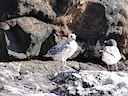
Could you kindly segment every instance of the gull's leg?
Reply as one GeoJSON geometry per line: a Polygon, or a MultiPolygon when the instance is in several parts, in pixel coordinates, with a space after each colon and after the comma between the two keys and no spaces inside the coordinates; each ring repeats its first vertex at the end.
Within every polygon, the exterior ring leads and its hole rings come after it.
{"type": "Polygon", "coordinates": [[[64,59],[64,63],[63,63],[65,68],[69,68],[69,66],[67,64],[66,59],[64,59]]]}
{"type": "Polygon", "coordinates": [[[107,70],[110,71],[110,65],[107,64],[107,70]]]}
{"type": "Polygon", "coordinates": [[[64,67],[67,68],[68,68],[66,60],[64,60],[64,67]]]}
{"type": "Polygon", "coordinates": [[[61,63],[64,63],[63,59],[62,58],[61,63]]]}
{"type": "Polygon", "coordinates": [[[65,63],[63,58],[62,60],[61,58],[61,63],[64,64],[65,63]]]}
{"type": "Polygon", "coordinates": [[[65,66],[67,66],[67,63],[65,59],[64,62],[65,66]]]}
{"type": "Polygon", "coordinates": [[[117,72],[118,70],[118,66],[116,62],[115,67],[117,72]]]}
{"type": "Polygon", "coordinates": [[[65,64],[64,59],[61,59],[62,66],[61,67],[62,69],[65,64]]]}
{"type": "Polygon", "coordinates": [[[63,63],[64,67],[68,66],[66,64],[66,60],[62,59],[61,62],[63,63]]]}

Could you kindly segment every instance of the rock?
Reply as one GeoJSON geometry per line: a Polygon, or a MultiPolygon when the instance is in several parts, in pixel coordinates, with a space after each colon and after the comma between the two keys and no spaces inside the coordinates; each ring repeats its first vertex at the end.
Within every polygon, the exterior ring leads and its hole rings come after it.
{"type": "Polygon", "coordinates": [[[77,73],[63,73],[63,75],[59,76],[61,75],[55,76],[57,77],[53,80],[58,84],[60,85],[57,85],[62,87],[59,87],[55,90],[51,91],[59,95],[64,96],[71,96],[69,95],[76,96],[93,96],[91,95],[98,96],[115,96],[119,95],[122,96],[126,96],[126,95],[128,92],[127,87],[128,89],[128,84],[127,82],[128,76],[127,72],[116,72],[100,71],[91,71],[85,70],[81,70],[77,73]],[[64,83],[59,83],[62,82],[64,83]],[[77,75],[74,75],[75,74],[77,75]],[[63,82],[64,81],[66,82],[63,82]]]}
{"type": "Polygon", "coordinates": [[[47,61],[31,60],[29,61],[25,61],[5,62],[0,62],[0,95],[5,96],[16,96],[20,95],[31,96],[35,95],[38,96],[75,96],[86,96],[84,95],[91,96],[93,95],[98,96],[125,96],[128,92],[127,87],[128,89],[128,85],[127,81],[128,77],[127,71],[111,72],[105,70],[107,69],[96,64],[95,66],[91,63],[84,63],[72,61],[67,61],[67,63],[69,67],[65,68],[63,64],[61,62],[55,61],[47,61]],[[76,64],[80,69],[75,69],[76,64]],[[82,64],[83,69],[80,67],[82,64]]]}
{"type": "Polygon", "coordinates": [[[48,0],[49,4],[51,5],[54,10],[56,10],[57,3],[56,0],[48,0]]]}
{"type": "MultiPolygon", "coordinates": [[[[7,46],[7,51],[10,56],[12,56],[17,59],[24,59],[35,56],[38,56],[40,52],[42,43],[46,40],[57,26],[52,25],[48,24],[47,24],[36,19],[32,17],[22,17],[20,18],[14,19],[7,21],[9,26],[11,27],[11,29],[5,32],[5,39],[7,46]]],[[[41,49],[44,50],[45,53],[46,49],[45,49],[41,49]]]]}
{"type": "Polygon", "coordinates": [[[70,21],[68,23],[67,21],[70,30],[71,30],[77,34],[78,38],[80,38],[81,39],[80,44],[85,51],[83,52],[84,56],[83,59],[88,58],[99,58],[100,56],[99,52],[97,51],[100,50],[102,47],[102,43],[105,37],[105,33],[107,30],[108,29],[107,20],[105,16],[105,10],[104,6],[98,3],[92,2],[90,3],[84,3],[80,6],[79,6],[75,9],[71,9],[74,10],[74,11],[69,12],[70,17],[70,21]],[[97,23],[98,21],[98,25],[97,23]]]}
{"type": "Polygon", "coordinates": [[[0,5],[0,21],[4,21],[8,19],[22,16],[27,15],[31,16],[31,15],[41,20],[47,21],[48,20],[54,20],[56,18],[56,14],[53,10],[51,6],[50,7],[49,2],[46,1],[48,0],[15,0],[9,1],[11,0],[6,0],[2,1],[2,0],[0,2],[1,7],[0,5]]]}
{"type": "Polygon", "coordinates": [[[46,0],[18,0],[18,14],[21,16],[30,14],[31,15],[37,18],[46,22],[48,22],[48,20],[54,20],[56,18],[56,14],[53,10],[51,6],[50,6],[48,1],[46,0]]]}
{"type": "MultiPolygon", "coordinates": [[[[6,96],[11,95],[21,95],[25,94],[29,96],[31,96],[32,93],[34,95],[38,94],[42,94],[49,93],[50,96],[50,93],[48,90],[55,88],[55,87],[54,83],[50,83],[49,76],[51,76],[55,74],[59,68],[60,66],[56,66],[54,62],[54,64],[50,62],[46,64],[40,61],[29,61],[27,62],[16,62],[4,63],[0,63],[1,69],[2,70],[0,73],[0,78],[1,87],[4,88],[0,90],[2,92],[0,93],[1,95],[5,94],[6,96]],[[38,66],[38,67],[35,66],[39,65],[38,66]],[[43,83],[44,82],[46,83],[43,83]]],[[[57,64],[59,65],[59,63],[57,64]]],[[[51,95],[52,96],[52,93],[51,95]]],[[[54,96],[54,93],[53,95],[54,96]]]]}
{"type": "Polygon", "coordinates": [[[0,61],[7,61],[9,57],[7,51],[6,47],[6,43],[4,34],[4,30],[2,29],[0,29],[0,55],[1,53],[0,57],[0,61]]]}
{"type": "Polygon", "coordinates": [[[11,0],[13,1],[7,0],[0,0],[0,21],[4,21],[10,18],[12,18],[16,16],[18,10],[17,9],[17,0],[11,0]]]}
{"type": "MultiPolygon", "coordinates": [[[[64,68],[64,64],[63,66],[62,63],[55,61],[46,61],[48,62],[36,60],[32,60],[30,61],[6,62],[1,62],[0,65],[0,95],[4,96],[3,95],[7,96],[11,95],[13,96],[17,95],[21,95],[25,94],[25,96],[37,95],[38,96],[37,94],[42,94],[49,93],[47,94],[53,93],[53,96],[54,96],[54,93],[51,91],[57,88],[58,84],[54,83],[56,82],[60,82],[60,79],[63,79],[63,77],[66,73],[67,74],[66,76],[69,76],[69,74],[75,73],[72,75],[76,77],[74,78],[81,78],[79,74],[78,76],[75,72],[77,72],[77,70],[75,70],[69,67],[70,68],[64,68]],[[58,81],[56,79],[59,75],[60,74],[58,81]],[[65,73],[62,76],[61,74],[65,73]]],[[[72,64],[79,64],[78,62],[71,61],[66,63],[72,64]]],[[[85,66],[89,66],[91,65],[85,64],[85,66]]],[[[64,78],[67,79],[67,77],[64,78]]],[[[62,82],[61,82],[62,84],[64,83],[62,82]]],[[[66,82],[65,80],[64,82],[66,82]]]]}

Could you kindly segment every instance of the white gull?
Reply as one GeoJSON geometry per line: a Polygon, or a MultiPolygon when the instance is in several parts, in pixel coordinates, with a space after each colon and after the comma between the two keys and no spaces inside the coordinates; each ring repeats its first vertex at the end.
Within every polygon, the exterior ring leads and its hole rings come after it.
{"type": "Polygon", "coordinates": [[[76,38],[76,35],[74,34],[69,34],[67,41],[61,44],[58,44],[54,46],[49,50],[48,51],[46,55],[44,56],[47,57],[52,57],[53,59],[53,60],[57,61],[61,61],[62,63],[66,65],[66,60],[72,56],[77,50],[78,46],[76,40],[75,42],[76,38]]]}
{"type": "Polygon", "coordinates": [[[120,59],[121,59],[121,55],[119,50],[117,46],[117,42],[113,39],[110,39],[104,42],[104,43],[108,45],[106,46],[105,47],[102,51],[101,49],[100,52],[102,52],[102,61],[106,63],[107,65],[108,70],[110,71],[110,65],[115,65],[117,71],[118,69],[118,68],[117,64],[120,59]]]}

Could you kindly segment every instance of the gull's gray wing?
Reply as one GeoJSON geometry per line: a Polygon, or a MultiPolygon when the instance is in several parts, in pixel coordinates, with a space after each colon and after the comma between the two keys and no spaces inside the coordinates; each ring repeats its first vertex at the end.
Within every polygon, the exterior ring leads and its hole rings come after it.
{"type": "Polygon", "coordinates": [[[49,50],[47,54],[49,55],[53,55],[60,54],[62,52],[67,50],[69,46],[68,47],[68,43],[62,43],[64,44],[59,44],[54,46],[49,50]]]}
{"type": "Polygon", "coordinates": [[[108,54],[115,56],[113,57],[117,58],[121,56],[120,53],[119,49],[115,46],[107,46],[104,48],[104,52],[110,53],[108,54]]]}

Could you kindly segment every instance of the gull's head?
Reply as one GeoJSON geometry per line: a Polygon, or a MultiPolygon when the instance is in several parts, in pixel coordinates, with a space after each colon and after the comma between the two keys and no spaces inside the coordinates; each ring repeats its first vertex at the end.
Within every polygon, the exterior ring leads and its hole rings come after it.
{"type": "Polygon", "coordinates": [[[68,39],[71,40],[76,40],[76,35],[74,34],[69,34],[68,39]]]}
{"type": "Polygon", "coordinates": [[[108,39],[110,40],[106,40],[103,42],[109,46],[117,46],[117,42],[113,39],[108,39]]]}

